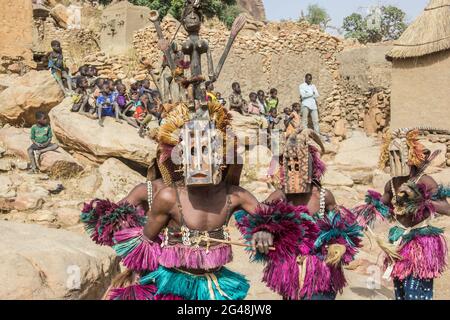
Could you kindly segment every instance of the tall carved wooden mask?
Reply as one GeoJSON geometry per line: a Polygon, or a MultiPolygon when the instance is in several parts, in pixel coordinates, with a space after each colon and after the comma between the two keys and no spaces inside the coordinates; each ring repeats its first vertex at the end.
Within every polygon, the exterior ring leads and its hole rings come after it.
{"type": "Polygon", "coordinates": [[[407,135],[408,131],[404,130],[398,130],[393,134],[393,138],[389,146],[389,156],[390,172],[392,177],[409,176],[410,172],[410,166],[408,165],[409,153],[409,149],[407,141],[407,135]]]}
{"type": "Polygon", "coordinates": [[[222,176],[222,172],[221,168],[223,161],[223,150],[220,136],[215,128],[213,123],[207,120],[194,120],[185,124],[182,130],[182,154],[185,182],[186,185],[196,186],[215,185],[221,182],[222,176]]]}
{"type": "Polygon", "coordinates": [[[285,194],[294,194],[307,193],[311,191],[312,177],[313,168],[312,167],[312,158],[309,152],[307,141],[295,139],[295,143],[288,143],[285,147],[283,154],[283,161],[282,170],[284,170],[284,184],[283,186],[285,194]]]}

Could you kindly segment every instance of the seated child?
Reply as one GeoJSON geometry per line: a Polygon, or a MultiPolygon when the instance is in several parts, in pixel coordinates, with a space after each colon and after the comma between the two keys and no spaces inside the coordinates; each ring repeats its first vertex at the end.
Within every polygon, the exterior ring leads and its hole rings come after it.
{"type": "Polygon", "coordinates": [[[47,115],[43,112],[38,111],[35,116],[37,123],[32,126],[31,131],[31,138],[32,144],[27,150],[31,165],[31,173],[37,173],[38,171],[37,165],[39,161],[40,155],[45,152],[52,151],[56,150],[59,146],[57,144],[51,143],[52,137],[52,132],[47,115]]]}
{"type": "Polygon", "coordinates": [[[71,80],[68,69],[65,64],[60,42],[56,40],[51,41],[52,52],[48,56],[48,67],[50,70],[52,75],[66,96],[72,94],[72,85],[71,80]],[[68,91],[64,88],[63,79],[65,79],[68,87],[68,91]]]}
{"type": "Polygon", "coordinates": [[[136,91],[130,93],[131,97],[131,101],[128,102],[125,108],[122,113],[121,117],[128,123],[133,126],[137,128],[139,127],[139,125],[134,117],[137,108],[141,105],[141,101],[139,95],[140,94],[136,91]]]}
{"type": "Polygon", "coordinates": [[[87,115],[90,108],[89,104],[88,106],[89,95],[88,91],[89,87],[87,78],[83,76],[81,76],[77,78],[75,93],[72,97],[73,103],[73,105],[71,109],[72,112],[79,112],[79,113],[87,115]]]}
{"type": "Polygon", "coordinates": [[[135,92],[139,94],[139,90],[141,85],[140,81],[137,81],[133,83],[130,86],[130,96],[135,92]]]}
{"type": "Polygon", "coordinates": [[[96,99],[97,114],[99,121],[99,125],[103,127],[104,117],[115,117],[117,122],[121,122],[119,118],[119,111],[117,103],[115,101],[115,94],[111,91],[109,83],[104,83],[102,89],[101,95],[96,99]]]}
{"type": "MultiPolygon", "coordinates": [[[[97,78],[94,83],[94,84],[89,90],[89,99],[88,101],[89,105],[94,106],[96,106],[96,102],[97,98],[101,95],[101,92],[105,79],[101,78],[97,78]]],[[[97,108],[94,108],[94,114],[96,109],[97,108]]]]}
{"type": "Polygon", "coordinates": [[[144,94],[151,94],[153,90],[150,89],[150,81],[148,79],[144,79],[141,84],[140,88],[139,89],[139,93],[141,97],[144,94]]]}
{"type": "Polygon", "coordinates": [[[257,101],[258,96],[257,95],[255,92],[251,92],[249,95],[249,99],[250,99],[249,103],[247,107],[247,111],[249,114],[260,115],[260,109],[259,105],[257,101]]]}
{"type": "Polygon", "coordinates": [[[218,102],[224,107],[226,106],[226,100],[223,98],[221,93],[220,92],[216,92],[216,97],[218,102]]]}
{"type": "Polygon", "coordinates": [[[270,91],[270,96],[266,101],[266,108],[265,112],[268,116],[269,115],[271,110],[273,109],[277,109],[278,108],[279,100],[277,96],[277,89],[273,88],[270,91]]]}
{"type": "Polygon", "coordinates": [[[116,100],[115,100],[118,105],[120,112],[122,113],[125,109],[127,105],[127,102],[128,98],[126,92],[126,86],[120,83],[116,85],[116,89],[117,93],[116,100]]]}
{"type": "Polygon", "coordinates": [[[137,107],[135,112],[134,117],[139,125],[139,136],[143,137],[145,129],[150,121],[155,120],[160,120],[160,114],[157,110],[160,103],[157,94],[154,98],[146,94],[145,94],[140,97],[141,104],[137,107]]]}

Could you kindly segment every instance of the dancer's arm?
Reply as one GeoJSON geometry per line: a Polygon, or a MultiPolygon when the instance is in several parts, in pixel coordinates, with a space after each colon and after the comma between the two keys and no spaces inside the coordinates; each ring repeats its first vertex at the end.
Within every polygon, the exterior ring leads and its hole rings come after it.
{"type": "Polygon", "coordinates": [[[157,193],[153,201],[152,209],[148,216],[148,221],[144,228],[144,235],[149,239],[153,241],[157,238],[159,234],[162,230],[169,222],[171,217],[170,213],[176,203],[176,196],[175,191],[171,188],[166,188],[157,193]]]}
{"type": "MultiPolygon", "coordinates": [[[[436,213],[448,216],[450,216],[450,205],[447,200],[446,198],[444,198],[440,199],[432,200],[431,202],[434,207],[436,211],[436,213]]],[[[427,189],[431,190],[431,193],[434,194],[438,192],[439,186],[435,180],[432,177],[428,176],[423,176],[420,180],[420,182],[426,185],[427,189]]]]}
{"type": "MultiPolygon", "coordinates": [[[[253,214],[259,209],[266,208],[267,206],[258,202],[258,200],[248,191],[244,189],[239,187],[234,187],[237,189],[233,193],[238,196],[238,206],[247,212],[253,214]]],[[[258,249],[259,252],[267,254],[269,251],[269,247],[273,247],[273,235],[266,231],[257,231],[252,236],[251,243],[254,250],[258,249]]]]}

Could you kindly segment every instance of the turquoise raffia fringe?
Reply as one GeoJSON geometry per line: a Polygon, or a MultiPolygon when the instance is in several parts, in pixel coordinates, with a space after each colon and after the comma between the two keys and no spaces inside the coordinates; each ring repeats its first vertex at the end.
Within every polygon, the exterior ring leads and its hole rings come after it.
{"type": "Polygon", "coordinates": [[[418,236],[428,236],[439,235],[444,233],[443,229],[431,226],[427,226],[422,228],[416,229],[411,230],[407,235],[404,235],[405,231],[406,230],[402,228],[397,226],[393,226],[389,231],[389,242],[393,243],[397,241],[400,237],[403,237],[402,242],[403,243],[409,242],[413,239],[418,236]]]}
{"type": "Polygon", "coordinates": [[[186,300],[243,300],[247,295],[249,288],[249,284],[245,277],[224,267],[213,273],[217,279],[221,292],[220,292],[212,280],[208,283],[208,278],[204,275],[193,275],[160,266],[158,269],[143,276],[140,280],[140,284],[148,284],[155,283],[158,289],[156,294],[169,295],[169,294],[182,297],[186,300]],[[209,285],[211,286],[215,296],[210,295],[209,285]]]}
{"type": "Polygon", "coordinates": [[[444,185],[439,185],[438,191],[434,194],[432,196],[432,200],[440,200],[448,198],[450,198],[450,187],[442,186],[444,185]]]}

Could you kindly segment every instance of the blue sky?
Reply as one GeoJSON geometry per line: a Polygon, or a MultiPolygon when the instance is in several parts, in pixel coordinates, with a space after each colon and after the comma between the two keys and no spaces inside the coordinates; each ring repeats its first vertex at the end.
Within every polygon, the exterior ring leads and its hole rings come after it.
{"type": "Polygon", "coordinates": [[[266,10],[266,15],[268,20],[292,19],[296,19],[299,17],[302,9],[306,14],[306,9],[309,4],[317,4],[322,7],[325,8],[332,19],[331,25],[340,27],[344,18],[354,12],[358,12],[364,14],[370,6],[377,5],[394,5],[406,12],[408,22],[414,20],[428,4],[429,0],[263,0],[266,10]]]}

